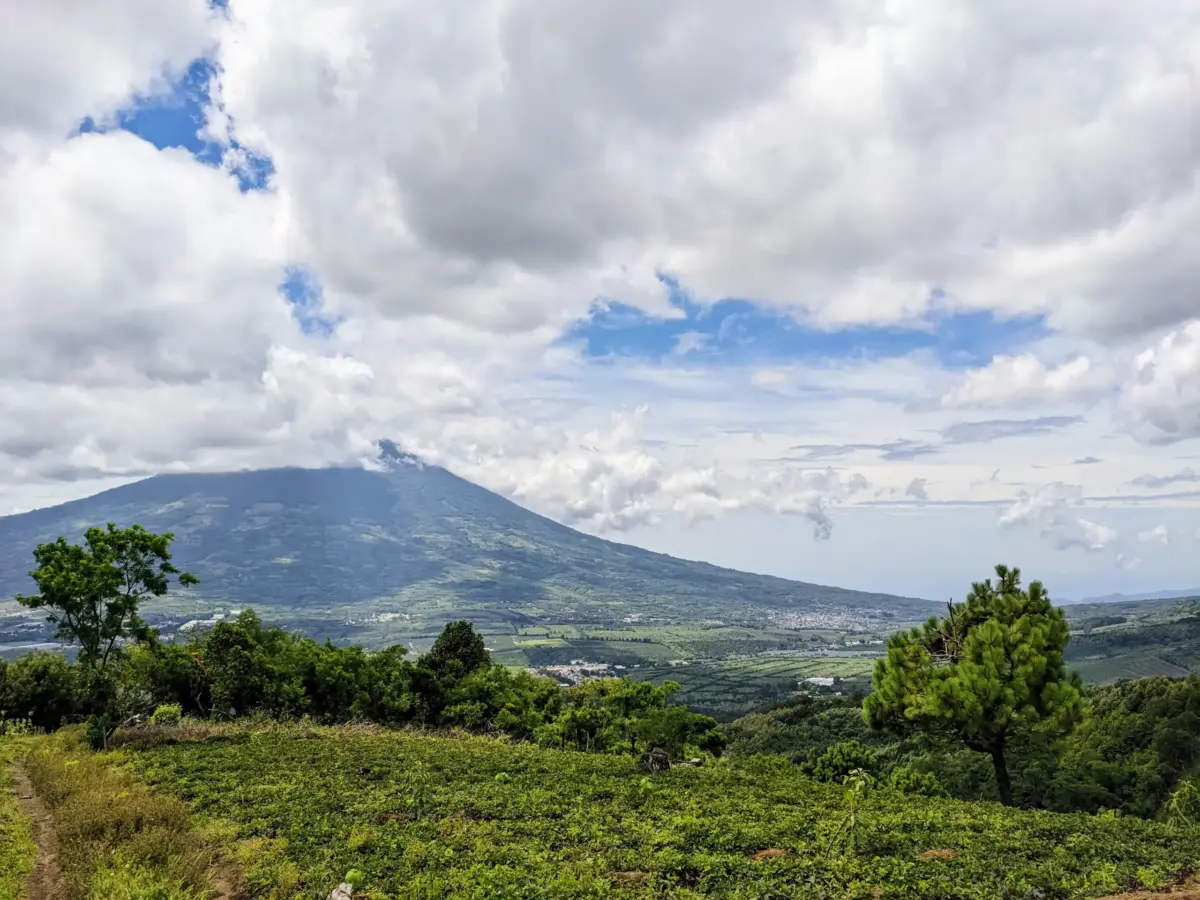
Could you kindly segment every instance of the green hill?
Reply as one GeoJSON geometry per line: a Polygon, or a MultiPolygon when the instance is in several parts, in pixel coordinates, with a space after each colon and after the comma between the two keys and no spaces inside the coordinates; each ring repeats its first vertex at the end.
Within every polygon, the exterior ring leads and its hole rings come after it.
{"type": "Polygon", "coordinates": [[[464,615],[486,630],[513,633],[522,626],[550,623],[620,624],[631,617],[641,624],[718,621],[731,625],[834,623],[834,627],[877,626],[925,617],[938,607],[926,601],[855,591],[745,573],[676,558],[586,535],[549,520],[437,467],[420,465],[393,452],[386,469],[284,469],[218,474],[163,475],[55,507],[0,519],[0,600],[33,587],[27,576],[36,544],[62,536],[79,542],[86,527],[111,521],[175,533],[175,560],[202,580],[195,592],[151,608],[156,624],[169,625],[205,618],[215,610],[252,605],[268,618],[304,629],[307,633],[377,645],[434,633],[445,622],[464,615]]]}
{"type": "Polygon", "coordinates": [[[297,897],[324,897],[349,869],[361,872],[367,897],[632,898],[1059,898],[1093,896],[1146,884],[1156,887],[1200,862],[1198,833],[1145,821],[1010,810],[997,805],[922,798],[880,787],[868,796],[859,813],[851,847],[843,788],[809,781],[784,759],[720,762],[645,776],[629,757],[549,750],[479,737],[443,737],[371,730],[282,727],[260,729],[208,726],[211,736],[155,746],[127,747],[116,758],[168,793],[184,798],[208,822],[226,822],[241,840],[273,841],[297,867],[297,897]]]}

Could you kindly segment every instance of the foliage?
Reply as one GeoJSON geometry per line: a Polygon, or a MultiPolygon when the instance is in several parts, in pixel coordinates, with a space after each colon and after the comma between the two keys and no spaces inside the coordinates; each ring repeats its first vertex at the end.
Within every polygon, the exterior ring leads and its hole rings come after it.
{"type": "Polygon", "coordinates": [[[77,708],[76,672],[59,653],[35,652],[9,663],[0,662],[0,719],[26,719],[35,727],[53,731],[74,714],[77,708]]]}
{"type": "Polygon", "coordinates": [[[936,776],[929,772],[922,772],[911,766],[897,766],[892,770],[888,782],[890,786],[903,793],[929,797],[947,797],[948,793],[939,781],[936,776]]]}
{"type": "Polygon", "coordinates": [[[1165,808],[1166,818],[1169,823],[1176,825],[1195,826],[1200,820],[1200,794],[1197,790],[1193,781],[1186,778],[1169,797],[1165,808]]]}
{"type": "Polygon", "coordinates": [[[446,625],[435,641],[431,649],[419,659],[418,663],[433,673],[437,678],[448,681],[456,681],[467,676],[489,663],[489,656],[482,638],[467,620],[460,620],[446,625]]]}
{"type": "Polygon", "coordinates": [[[874,752],[857,740],[851,740],[833,745],[816,759],[802,767],[803,771],[820,781],[840,783],[854,771],[873,773],[877,771],[878,763],[874,752]]]}
{"type": "Polygon", "coordinates": [[[181,721],[182,717],[182,708],[177,704],[162,704],[155,709],[150,718],[150,723],[155,726],[170,727],[178,725],[181,721]]]}
{"type": "Polygon", "coordinates": [[[241,839],[281,841],[297,869],[296,895],[325,897],[350,869],[362,873],[365,890],[392,898],[467,897],[544,898],[622,897],[855,898],[929,898],[1076,898],[1164,882],[1200,861],[1200,831],[1141,820],[1060,815],[902,794],[881,781],[871,789],[812,782],[785,760],[761,757],[645,776],[630,755],[578,753],[483,737],[440,736],[348,726],[334,728],[281,725],[264,729],[233,724],[220,727],[220,739],[124,747],[118,759],[166,792],[188,797],[199,814],[233,822],[241,839]],[[855,819],[853,852],[844,826],[853,802],[855,819]],[[954,851],[955,859],[920,858],[928,850],[954,851]]]}
{"type": "Polygon", "coordinates": [[[80,644],[80,660],[86,665],[105,665],[119,641],[145,637],[149,629],[139,615],[139,606],[146,598],[163,596],[169,591],[172,575],[178,575],[179,585],[198,584],[198,579],[172,565],[169,547],[174,534],[153,534],[137,524],[123,529],[110,522],[106,529],[91,527],[85,534],[85,546],[69,544],[64,537],[38,546],[33,553],[37,567],[29,573],[40,590],[33,596],[17,595],[17,601],[30,608],[48,610],[47,620],[57,626],[56,638],[80,644]]]}
{"type": "Polygon", "coordinates": [[[855,853],[859,845],[859,824],[861,813],[874,785],[874,778],[864,769],[856,768],[844,775],[841,780],[844,786],[843,799],[846,810],[846,814],[830,842],[831,848],[843,833],[848,838],[851,854],[855,853]]]}
{"type": "Polygon", "coordinates": [[[996,566],[996,585],[990,579],[975,583],[963,604],[950,603],[948,617],[929,620],[923,628],[897,634],[888,641],[887,657],[876,663],[873,693],[864,701],[864,715],[873,727],[902,731],[915,729],[961,741],[967,748],[991,756],[1000,798],[1006,805],[1014,802],[1005,753],[1013,742],[1033,735],[1050,740],[1070,733],[1084,715],[1079,677],[1067,675],[1063,654],[1068,638],[1068,626],[1062,611],[1053,607],[1041,582],[1035,581],[1022,590],[1019,569],[996,566]]]}
{"type": "MultiPolygon", "coordinates": [[[[1160,816],[1171,791],[1200,767],[1200,675],[1183,679],[1151,678],[1086,689],[1085,694],[1089,713],[1075,731],[1058,741],[1028,740],[1016,742],[1008,749],[1014,802],[1021,806],[1044,808],[1061,812],[1114,810],[1145,818],[1160,816]]],[[[759,753],[781,754],[806,767],[833,746],[853,739],[874,752],[880,776],[886,779],[900,767],[930,774],[950,795],[964,799],[997,798],[991,761],[971,751],[941,744],[918,732],[901,737],[870,729],[856,712],[856,698],[799,696],[786,703],[742,718],[726,727],[730,755],[744,757],[759,753]]]]}

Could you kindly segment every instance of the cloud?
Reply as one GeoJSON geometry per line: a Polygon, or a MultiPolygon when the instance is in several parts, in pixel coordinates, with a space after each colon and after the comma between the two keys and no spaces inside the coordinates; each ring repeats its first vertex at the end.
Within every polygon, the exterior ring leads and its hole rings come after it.
{"type": "Polygon", "coordinates": [[[710,341],[711,336],[709,335],[697,332],[686,332],[679,335],[672,353],[680,356],[703,349],[710,341]]]}
{"type": "Polygon", "coordinates": [[[905,491],[905,495],[919,501],[925,501],[929,500],[927,489],[927,479],[918,477],[911,480],[908,485],[905,491]]]}
{"type": "Polygon", "coordinates": [[[1142,558],[1138,557],[1130,557],[1123,553],[1117,553],[1115,559],[1115,563],[1118,569],[1125,571],[1132,571],[1139,568],[1143,562],[1142,558]]]}
{"type": "Polygon", "coordinates": [[[528,0],[445,7],[347,2],[333,12],[317,0],[231,2],[229,33],[218,53],[217,122],[276,163],[278,185],[291,201],[298,240],[331,287],[360,296],[394,316],[436,312],[502,330],[531,328],[580,312],[598,294],[662,307],[652,273],[668,271],[702,298],[750,297],[784,307],[826,327],[860,323],[912,323],[939,306],[1044,314],[1055,328],[1111,336],[1180,322],[1193,307],[1200,263],[1179,238],[1200,223],[1200,192],[1195,173],[1195,21],[1185,4],[1158,0],[1147,10],[1069,0],[1047,18],[1038,6],[946,10],[910,2],[886,14],[871,4],[800,5],[770,0],[751,18],[734,2],[574,5],[528,0]]]}
{"type": "Polygon", "coordinates": [[[1136,486],[1156,489],[1170,486],[1179,483],[1192,483],[1200,481],[1200,476],[1191,467],[1186,467],[1175,473],[1164,476],[1158,476],[1147,473],[1134,478],[1130,483],[1136,486]]]}
{"type": "Polygon", "coordinates": [[[762,368],[756,370],[751,374],[750,382],[753,386],[764,390],[779,391],[785,389],[789,384],[789,379],[786,373],[776,369],[762,368]]]}
{"type": "Polygon", "coordinates": [[[1106,389],[1111,381],[1110,376],[1099,370],[1086,356],[1078,356],[1055,367],[1048,366],[1031,353],[1017,356],[996,356],[987,366],[968,371],[955,388],[943,394],[938,402],[939,408],[951,410],[977,408],[1028,407],[1032,405],[1045,405],[1094,396],[1106,389]]]}
{"type": "Polygon", "coordinates": [[[1073,464],[1081,466],[1086,465],[1093,465],[1103,462],[1100,458],[1092,456],[1086,456],[1084,457],[1075,459],[1073,464]]]}
{"type": "Polygon", "coordinates": [[[0,117],[0,171],[19,157],[38,156],[57,144],[87,116],[103,123],[125,105],[131,96],[158,93],[193,60],[214,48],[217,21],[207,0],[179,0],[167,4],[154,0],[116,0],[102,4],[80,4],[63,0],[46,0],[36,3],[6,4],[0,36],[0,117]]]}
{"type": "Polygon", "coordinates": [[[1002,527],[1027,527],[1036,529],[1041,537],[1060,550],[1076,548],[1094,553],[1113,549],[1119,534],[1110,527],[1087,520],[1075,513],[1082,500],[1082,490],[1077,486],[1056,482],[1039,488],[1033,492],[1022,491],[1017,500],[1002,512],[998,524],[1002,527]]]}
{"type": "Polygon", "coordinates": [[[1139,532],[1136,539],[1141,543],[1156,543],[1164,545],[1170,544],[1170,537],[1169,532],[1166,526],[1161,524],[1150,529],[1139,532]]]}
{"type": "Polygon", "coordinates": [[[1084,421],[1078,416],[1052,416],[1032,419],[1018,420],[991,420],[956,423],[942,430],[942,434],[947,442],[953,444],[986,443],[1004,438],[1036,435],[1058,430],[1084,421]]]}
{"type": "Polygon", "coordinates": [[[1119,408],[1127,427],[1136,438],[1148,444],[1165,445],[1200,436],[1200,319],[1174,330],[1137,356],[1132,375],[1122,389],[1119,408]]]}

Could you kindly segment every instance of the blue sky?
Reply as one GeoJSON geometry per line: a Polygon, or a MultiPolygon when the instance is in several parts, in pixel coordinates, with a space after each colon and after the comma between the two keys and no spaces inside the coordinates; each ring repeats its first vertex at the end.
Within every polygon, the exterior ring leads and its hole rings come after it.
{"type": "Polygon", "coordinates": [[[678,318],[655,317],[620,302],[598,301],[590,318],[570,330],[562,340],[582,343],[589,356],[608,359],[637,358],[660,361],[671,356],[686,356],[690,364],[733,362],[766,364],[808,360],[896,358],[919,352],[929,353],[946,369],[960,369],[985,365],[995,354],[1011,352],[1048,335],[1042,317],[997,318],[992,312],[948,313],[932,316],[910,328],[852,327],[835,330],[807,328],[787,313],[741,299],[725,299],[709,304],[696,303],[677,282],[663,275],[671,307],[679,312],[678,318]]]}

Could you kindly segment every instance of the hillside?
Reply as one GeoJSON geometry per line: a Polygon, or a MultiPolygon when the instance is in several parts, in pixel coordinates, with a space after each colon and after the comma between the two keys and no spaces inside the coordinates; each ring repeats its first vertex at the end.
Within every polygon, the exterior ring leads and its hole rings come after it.
{"type": "Polygon", "coordinates": [[[1088,681],[1102,683],[1157,675],[1181,677],[1200,667],[1200,596],[1068,606],[1064,607],[1073,631],[1065,653],[1072,667],[1088,681]]]}
{"type": "Polygon", "coordinates": [[[218,474],[163,475],[52,508],[0,518],[0,599],[33,587],[27,576],[36,544],[64,535],[77,542],[87,526],[111,521],[175,533],[175,560],[202,580],[193,594],[150,610],[166,622],[205,617],[211,608],[252,605],[268,616],[321,635],[377,641],[430,632],[452,617],[467,616],[482,626],[503,625],[502,631],[539,623],[619,623],[633,615],[640,623],[693,623],[716,619],[728,624],[823,624],[845,627],[920,619],[937,607],[924,601],[841,589],[740,572],[676,558],[586,535],[542,517],[440,468],[395,460],[385,472],[362,469],[284,469],[218,474]]]}
{"type": "Polygon", "coordinates": [[[993,804],[934,800],[878,788],[863,805],[851,848],[842,788],[807,780],[783,759],[721,763],[643,776],[632,758],[543,749],[482,738],[455,738],[362,729],[215,729],[214,738],[122,750],[119,758],[165,792],[184,798],[205,818],[228,821],[241,839],[277,841],[296,868],[301,896],[323,897],[351,868],[362,873],[364,888],[392,898],[445,897],[571,898],[576,897],[919,897],[962,898],[1095,896],[1148,881],[1156,885],[1200,861],[1194,831],[1174,831],[1156,823],[1008,810],[993,804]]]}

